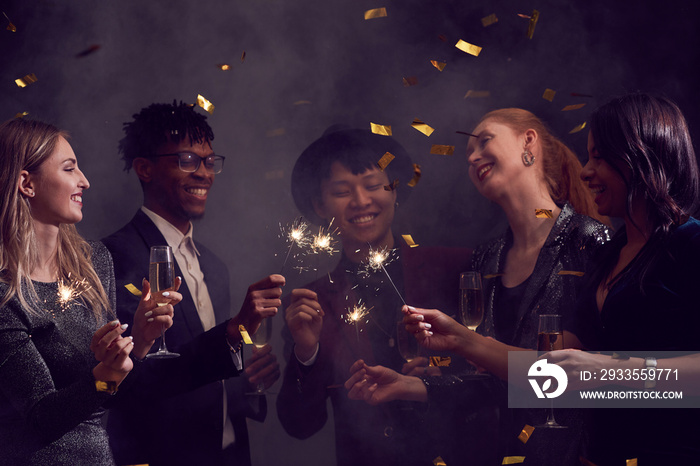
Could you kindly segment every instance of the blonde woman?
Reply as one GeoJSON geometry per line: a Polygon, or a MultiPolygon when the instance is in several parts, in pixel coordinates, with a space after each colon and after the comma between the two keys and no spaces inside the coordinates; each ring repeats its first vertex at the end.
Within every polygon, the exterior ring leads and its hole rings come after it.
{"type": "Polygon", "coordinates": [[[127,326],[114,319],[114,283],[111,256],[100,243],[85,242],[73,225],[82,219],[83,192],[91,186],[82,172],[65,133],[46,123],[16,119],[0,124],[0,185],[2,201],[0,212],[0,464],[62,464],[113,465],[106,434],[100,423],[107,400],[119,401],[119,394],[112,398],[134,366],[130,356],[143,359],[159,333],[161,325],[172,326],[173,305],[181,296],[173,290],[157,297],[167,305],[158,307],[145,279],[132,336],[123,336],[127,326]]]}

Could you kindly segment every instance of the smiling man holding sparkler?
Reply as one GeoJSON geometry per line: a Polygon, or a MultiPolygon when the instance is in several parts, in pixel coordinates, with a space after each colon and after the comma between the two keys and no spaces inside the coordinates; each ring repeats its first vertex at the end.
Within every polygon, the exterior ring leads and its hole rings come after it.
{"type": "Polygon", "coordinates": [[[326,401],[329,397],[333,405],[338,465],[429,465],[439,453],[438,437],[419,453],[407,448],[412,437],[435,438],[425,428],[430,424],[410,405],[400,402],[386,408],[372,407],[348,399],[342,385],[353,362],[361,356],[406,373],[416,369],[416,362],[408,364],[398,350],[396,322],[400,320],[403,298],[429,306],[442,305],[456,309],[459,272],[468,266],[469,251],[431,248],[410,248],[395,237],[392,228],[397,206],[404,203],[410,188],[406,185],[414,173],[410,158],[403,147],[392,138],[373,134],[368,130],[331,127],[299,156],[292,175],[292,192],[297,206],[306,219],[325,227],[332,223],[342,242],[342,258],[333,272],[301,289],[293,290],[286,304],[285,354],[288,359],[283,386],[277,400],[278,415],[285,430],[294,437],[307,438],[322,428],[327,418],[326,401]],[[394,157],[388,165],[378,163],[388,152],[394,157]],[[425,300],[428,295],[441,302],[425,300]]]}
{"type": "Polygon", "coordinates": [[[273,316],[279,308],[284,276],[271,275],[250,286],[240,312],[232,318],[227,266],[202,244],[193,240],[193,221],[204,216],[207,199],[215,178],[223,169],[224,157],[215,154],[212,147],[213,133],[204,115],[198,114],[190,104],[152,104],[134,116],[134,121],[124,124],[125,136],[119,145],[127,171],[133,168],[141,183],[144,195],[144,205],[124,228],[103,240],[114,257],[117,283],[117,306],[119,317],[128,322],[132,317],[130,303],[137,299],[127,287],[148,274],[149,248],[156,245],[170,245],[174,251],[176,274],[183,276],[181,291],[184,300],[175,309],[177,317],[167,339],[169,347],[182,355],[173,361],[147,361],[153,371],[164,380],[172,380],[180,394],[164,399],[140,403],[110,413],[108,427],[116,459],[123,464],[147,463],[153,465],[212,464],[250,465],[246,416],[261,421],[266,417],[266,401],[264,396],[246,397],[259,382],[269,387],[279,376],[279,367],[269,345],[257,350],[245,364],[244,378],[230,378],[241,371],[241,323],[253,334],[263,318],[273,316]]]}

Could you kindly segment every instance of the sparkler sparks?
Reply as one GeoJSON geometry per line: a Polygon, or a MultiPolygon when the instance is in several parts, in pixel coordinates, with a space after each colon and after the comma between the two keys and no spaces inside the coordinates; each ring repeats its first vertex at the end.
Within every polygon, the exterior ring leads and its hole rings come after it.
{"type": "Polygon", "coordinates": [[[281,268],[280,273],[281,275],[293,249],[296,244],[300,248],[302,248],[308,244],[309,240],[307,236],[307,232],[309,224],[302,219],[304,218],[298,217],[291,225],[286,228],[280,227],[284,235],[285,239],[289,244],[289,247],[284,261],[281,268]]]}
{"type": "Polygon", "coordinates": [[[58,297],[58,302],[62,310],[65,310],[71,302],[77,300],[81,294],[91,288],[86,279],[71,281],[69,273],[67,282],[62,279],[58,280],[58,289],[57,293],[58,297]]]}
{"type": "Polygon", "coordinates": [[[311,252],[315,254],[324,253],[331,255],[338,251],[334,248],[337,242],[335,238],[338,229],[336,228],[331,230],[334,219],[334,217],[329,224],[328,228],[320,227],[318,234],[312,236],[311,245],[311,252]]]}
{"type": "Polygon", "coordinates": [[[359,336],[360,331],[359,326],[361,322],[367,323],[369,320],[368,316],[372,308],[368,309],[364,303],[360,299],[357,304],[353,306],[353,309],[348,309],[348,313],[344,316],[347,323],[355,326],[358,343],[360,339],[359,336]]]}
{"type": "Polygon", "coordinates": [[[404,305],[407,305],[403,297],[399,291],[385,267],[388,264],[396,257],[392,255],[396,250],[385,247],[378,250],[373,249],[369,244],[369,250],[367,262],[363,262],[364,268],[359,269],[359,274],[362,276],[369,276],[369,274],[374,272],[383,271],[392,286],[404,305]]]}

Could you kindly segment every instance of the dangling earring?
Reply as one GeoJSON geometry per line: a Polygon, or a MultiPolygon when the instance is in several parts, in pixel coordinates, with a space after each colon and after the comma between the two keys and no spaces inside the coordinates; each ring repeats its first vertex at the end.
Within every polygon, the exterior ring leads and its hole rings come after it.
{"type": "Polygon", "coordinates": [[[522,158],[523,164],[527,167],[531,166],[534,164],[535,158],[534,154],[532,154],[529,150],[525,149],[521,156],[522,158]]]}
{"type": "Polygon", "coordinates": [[[396,202],[395,203],[395,209],[398,209],[399,205],[398,201],[396,202]]]}

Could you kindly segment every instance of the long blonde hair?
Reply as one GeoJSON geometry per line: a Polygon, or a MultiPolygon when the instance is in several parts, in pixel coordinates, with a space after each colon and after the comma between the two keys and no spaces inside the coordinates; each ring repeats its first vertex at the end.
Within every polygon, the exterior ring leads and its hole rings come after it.
{"type": "Polygon", "coordinates": [[[529,129],[533,129],[537,132],[542,151],[541,157],[543,165],[543,170],[549,193],[554,201],[558,203],[569,202],[576,212],[592,217],[604,223],[609,223],[608,219],[599,215],[591,193],[579,176],[583,167],[577,156],[562,142],[552,134],[541,120],[529,111],[518,108],[505,108],[492,111],[484,115],[479,121],[492,120],[505,125],[519,133],[523,133],[529,129]]]}
{"type": "MultiPolygon", "coordinates": [[[[22,169],[35,174],[54,151],[59,137],[67,138],[68,134],[49,124],[23,119],[13,119],[0,125],[0,195],[1,199],[0,214],[0,281],[8,285],[7,291],[0,301],[0,308],[16,295],[27,312],[39,313],[38,297],[30,277],[31,273],[39,263],[37,240],[29,202],[19,191],[18,184],[22,169]]],[[[81,295],[83,301],[99,319],[103,311],[111,312],[108,298],[91,262],[92,248],[78,233],[75,225],[61,224],[59,228],[55,263],[58,280],[66,281],[85,280],[85,288],[81,295]]]]}

